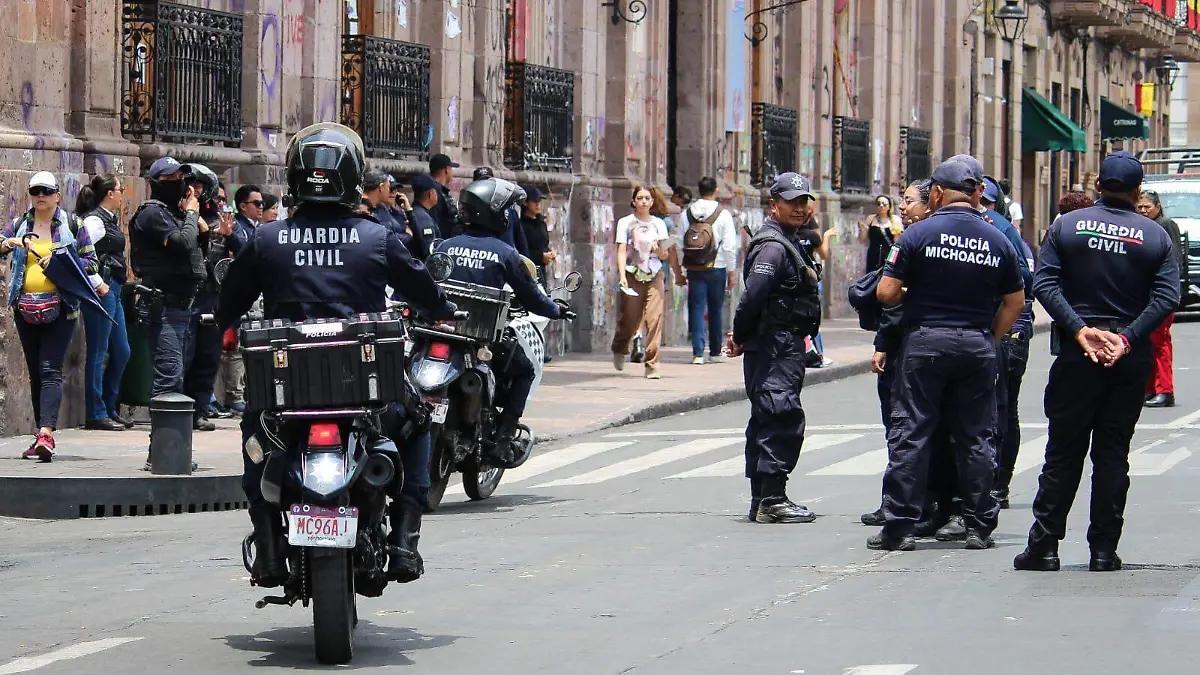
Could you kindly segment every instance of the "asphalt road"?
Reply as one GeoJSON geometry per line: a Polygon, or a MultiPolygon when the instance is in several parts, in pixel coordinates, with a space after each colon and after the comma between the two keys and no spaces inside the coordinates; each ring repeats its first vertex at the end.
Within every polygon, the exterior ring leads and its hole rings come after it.
{"type": "MultiPolygon", "coordinates": [[[[382,599],[361,599],[354,670],[445,674],[703,674],[1008,675],[1012,673],[1195,673],[1200,650],[1200,540],[1194,536],[1199,490],[1200,449],[1200,324],[1175,327],[1179,408],[1146,411],[1134,440],[1133,481],[1121,551],[1127,570],[1108,574],[1086,572],[1086,489],[1077,500],[1059,574],[1017,573],[1010,568],[1027,532],[1044,435],[1041,398],[1049,362],[1046,336],[1037,337],[1022,402],[1025,446],[1012,509],[1003,513],[995,550],[970,553],[953,544],[922,542],[914,553],[869,552],[857,515],[878,505],[884,448],[872,375],[805,389],[804,400],[813,427],[789,491],[823,516],[809,525],[757,525],[744,522],[747,492],[740,456],[746,404],[736,404],[578,438],[549,447],[504,481],[496,497],[481,504],[467,504],[454,487],[442,512],[427,518],[422,545],[428,575],[414,584],[390,587],[382,599]]],[[[319,669],[312,657],[310,615],[300,607],[257,610],[237,548],[249,525],[244,512],[61,522],[0,521],[0,673],[232,674],[319,669]]]]}

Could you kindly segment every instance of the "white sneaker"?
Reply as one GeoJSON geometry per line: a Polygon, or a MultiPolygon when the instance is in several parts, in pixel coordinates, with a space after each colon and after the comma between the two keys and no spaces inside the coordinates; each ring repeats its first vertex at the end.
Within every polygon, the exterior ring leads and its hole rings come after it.
{"type": "Polygon", "coordinates": [[[708,363],[721,363],[726,360],[723,356],[719,355],[710,355],[708,358],[708,363]]]}
{"type": "Polygon", "coordinates": [[[614,368],[618,371],[624,371],[626,355],[618,353],[613,353],[613,364],[614,368]]]}
{"type": "Polygon", "coordinates": [[[694,365],[704,365],[704,358],[701,356],[693,357],[691,363],[694,365]]]}
{"type": "Polygon", "coordinates": [[[662,379],[659,373],[656,369],[646,368],[645,371],[645,379],[656,380],[662,379]]]}

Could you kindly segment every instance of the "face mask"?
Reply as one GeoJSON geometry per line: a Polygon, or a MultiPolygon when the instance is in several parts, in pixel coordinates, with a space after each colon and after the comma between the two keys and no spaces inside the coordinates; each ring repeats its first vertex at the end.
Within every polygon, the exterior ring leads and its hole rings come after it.
{"type": "Polygon", "coordinates": [[[176,207],[183,198],[186,188],[184,181],[166,181],[150,180],[151,197],[172,207],[176,207]]]}

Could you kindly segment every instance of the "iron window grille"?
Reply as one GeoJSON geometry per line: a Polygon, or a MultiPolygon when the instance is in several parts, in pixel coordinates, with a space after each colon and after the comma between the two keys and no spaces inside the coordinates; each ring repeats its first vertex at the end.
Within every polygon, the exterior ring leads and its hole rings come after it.
{"type": "Polygon", "coordinates": [[[778,174],[796,170],[797,152],[797,112],[793,110],[764,103],[754,103],[752,107],[752,145],[751,168],[752,185],[761,186],[771,183],[778,174]]]}
{"type": "Polygon", "coordinates": [[[507,66],[504,153],[505,164],[511,169],[571,172],[573,168],[574,141],[575,78],[573,72],[518,62],[509,62],[507,66]]]}
{"type": "Polygon", "coordinates": [[[900,127],[900,147],[902,160],[900,182],[902,187],[906,187],[911,182],[930,178],[932,173],[931,141],[932,137],[931,132],[925,130],[909,127],[900,127]]]}
{"type": "Polygon", "coordinates": [[[244,25],[240,15],[155,0],[124,0],[122,7],[122,48],[123,88],[121,102],[121,127],[123,135],[136,141],[199,141],[238,143],[242,137],[242,72],[244,25]]]}
{"type": "Polygon", "coordinates": [[[432,140],[432,128],[430,122],[430,47],[423,45],[365,35],[344,35],[342,54],[342,123],[354,130],[362,137],[368,155],[426,159],[432,140]]]}
{"type": "Polygon", "coordinates": [[[833,142],[834,148],[833,189],[838,192],[868,192],[870,188],[870,122],[836,115],[833,120],[833,142]]]}

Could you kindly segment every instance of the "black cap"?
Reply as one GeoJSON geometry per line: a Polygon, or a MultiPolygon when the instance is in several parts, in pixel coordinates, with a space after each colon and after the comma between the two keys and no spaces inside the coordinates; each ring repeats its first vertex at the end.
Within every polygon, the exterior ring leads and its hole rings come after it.
{"type": "Polygon", "coordinates": [[[434,173],[442,170],[446,168],[457,168],[461,165],[453,161],[450,157],[444,154],[435,154],[429,160],[430,173],[434,173]]]}
{"type": "Polygon", "coordinates": [[[934,170],[932,176],[932,182],[942,187],[966,193],[973,193],[983,181],[983,177],[980,171],[970,163],[961,159],[951,158],[938,165],[934,170]]]}
{"type": "Polygon", "coordinates": [[[430,190],[439,190],[441,186],[428,174],[422,174],[415,177],[412,182],[412,186],[414,195],[419,196],[424,194],[430,190]]]}
{"type": "Polygon", "coordinates": [[[1102,188],[1115,192],[1131,192],[1139,188],[1143,182],[1144,174],[1143,168],[1139,160],[1127,151],[1117,151],[1104,158],[1100,163],[1098,179],[1102,188]]]}
{"type": "Polygon", "coordinates": [[[813,200],[816,196],[812,193],[810,183],[808,179],[794,172],[785,172],[777,176],[770,190],[771,197],[778,197],[790,201],[802,196],[806,196],[813,200]]]}
{"type": "Polygon", "coordinates": [[[544,200],[544,195],[538,187],[530,185],[531,186],[522,186],[526,193],[526,202],[539,201],[544,200]]]}

